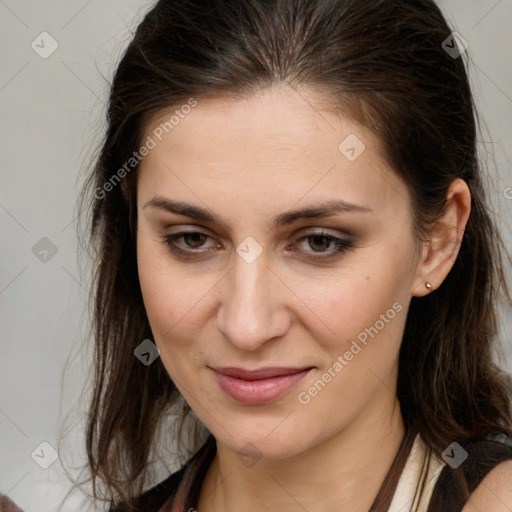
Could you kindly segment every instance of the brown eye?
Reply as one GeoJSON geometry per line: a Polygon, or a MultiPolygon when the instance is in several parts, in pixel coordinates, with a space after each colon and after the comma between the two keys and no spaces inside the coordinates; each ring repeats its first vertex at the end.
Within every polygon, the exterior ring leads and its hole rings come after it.
{"type": "Polygon", "coordinates": [[[192,248],[199,248],[205,241],[208,237],[208,236],[203,233],[197,232],[193,232],[195,233],[186,233],[182,235],[183,239],[186,243],[186,244],[192,248]]]}
{"type": "Polygon", "coordinates": [[[207,234],[202,232],[191,231],[189,232],[181,232],[173,234],[165,235],[162,242],[166,244],[171,253],[182,258],[192,258],[201,256],[216,249],[222,247],[217,242],[209,245],[205,245],[211,237],[207,234]],[[183,243],[179,242],[181,238],[183,243]]]}
{"type": "Polygon", "coordinates": [[[337,237],[329,233],[323,232],[319,232],[315,233],[307,234],[306,235],[298,239],[299,245],[303,244],[303,242],[307,240],[307,245],[300,250],[305,253],[308,259],[318,260],[332,258],[338,256],[342,253],[346,252],[355,246],[354,240],[337,237]]]}
{"type": "Polygon", "coordinates": [[[327,250],[332,241],[330,238],[324,235],[314,235],[312,236],[308,236],[309,241],[309,245],[312,249],[322,251],[327,250]]]}

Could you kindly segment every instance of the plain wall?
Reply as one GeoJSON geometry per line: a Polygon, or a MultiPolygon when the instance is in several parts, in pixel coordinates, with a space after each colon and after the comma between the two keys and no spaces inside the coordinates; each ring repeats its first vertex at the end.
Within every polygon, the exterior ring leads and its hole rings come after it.
{"type": "MultiPolygon", "coordinates": [[[[1,236],[0,271],[0,320],[2,328],[0,367],[1,382],[0,391],[0,492],[7,494],[27,512],[54,512],[69,486],[59,458],[45,470],[40,466],[51,462],[52,450],[45,442],[54,448],[65,424],[66,442],[71,446],[76,464],[83,463],[82,443],[83,415],[73,410],[89,365],[87,357],[71,357],[81,342],[85,327],[82,322],[89,283],[83,281],[77,263],[77,240],[74,219],[75,207],[80,183],[79,170],[88,161],[103,129],[104,107],[108,92],[108,81],[137,21],[151,2],[132,0],[46,0],[0,1],[1,60],[0,71],[1,152],[0,221],[1,236]],[[58,49],[45,60],[31,47],[33,40],[40,53],[49,52],[55,42],[41,32],[48,32],[58,44],[58,49]],[[72,365],[73,370],[63,374],[65,364],[72,365]]],[[[478,107],[488,128],[480,147],[492,156],[488,169],[493,180],[490,192],[491,205],[502,223],[502,232],[509,248],[511,239],[512,185],[512,67],[510,63],[512,2],[505,0],[445,0],[440,3],[454,28],[468,41],[471,58],[471,77],[478,107]]],[[[508,369],[512,368],[511,332],[512,324],[509,315],[503,315],[503,336],[506,346],[508,369]]],[[[76,491],[61,510],[72,511],[85,510],[82,493],[76,491]]]]}

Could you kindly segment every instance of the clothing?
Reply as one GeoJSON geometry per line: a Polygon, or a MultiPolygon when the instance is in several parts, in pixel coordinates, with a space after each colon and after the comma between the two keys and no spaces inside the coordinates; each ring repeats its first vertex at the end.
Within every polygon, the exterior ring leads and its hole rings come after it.
{"type": "MultiPolygon", "coordinates": [[[[463,442],[452,449],[450,464],[437,457],[418,434],[415,439],[398,482],[388,512],[461,512],[470,495],[489,472],[500,463],[512,458],[512,441],[480,439],[463,442]],[[463,454],[467,454],[467,458],[457,466],[463,454]]],[[[180,510],[187,511],[191,508],[197,509],[197,499],[206,472],[215,455],[215,440],[211,434],[205,443],[191,459],[180,469],[156,486],[144,493],[140,498],[138,510],[146,512],[166,512],[171,510],[170,506],[172,502],[183,503],[180,510]],[[197,471],[192,488],[188,494],[179,486],[184,477],[192,473],[196,467],[197,471]]],[[[111,507],[108,512],[126,512],[122,504],[115,508],[111,507]]]]}
{"type": "Polygon", "coordinates": [[[445,461],[441,461],[431,452],[418,434],[399,480],[393,499],[388,512],[403,512],[409,509],[418,512],[425,512],[440,474],[446,465],[445,461]],[[424,482],[425,486],[422,495],[418,492],[421,488],[424,482]]]}

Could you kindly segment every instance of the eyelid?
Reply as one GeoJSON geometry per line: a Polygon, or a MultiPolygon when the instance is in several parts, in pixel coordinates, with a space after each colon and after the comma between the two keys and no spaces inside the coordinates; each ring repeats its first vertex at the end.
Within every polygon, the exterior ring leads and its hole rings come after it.
{"type": "Polygon", "coordinates": [[[294,238],[302,236],[313,236],[316,234],[323,235],[321,234],[332,236],[336,238],[342,238],[351,239],[353,235],[346,231],[341,231],[334,228],[318,227],[306,227],[301,229],[294,234],[294,238]]]}
{"type": "Polygon", "coordinates": [[[169,235],[181,233],[201,233],[206,234],[209,236],[213,236],[211,231],[207,228],[201,225],[189,224],[184,225],[180,224],[178,224],[167,226],[168,229],[173,228],[176,230],[174,232],[164,233],[169,235]]]}
{"type": "MultiPolygon", "coordinates": [[[[335,237],[343,237],[350,238],[354,235],[347,231],[341,231],[334,228],[330,228],[317,226],[308,226],[301,228],[292,235],[295,240],[302,235],[326,234],[335,237]]],[[[219,239],[218,235],[212,233],[209,229],[199,225],[195,225],[185,225],[188,227],[181,227],[181,225],[173,225],[177,230],[174,232],[165,233],[164,235],[199,233],[214,238],[219,239]]]]}
{"type": "MultiPolygon", "coordinates": [[[[205,230],[201,228],[188,230],[185,228],[181,228],[175,232],[167,233],[163,234],[164,240],[172,239],[177,240],[187,235],[196,234],[203,235],[212,241],[217,246],[219,245],[218,238],[214,236],[205,230]]],[[[189,251],[191,254],[196,253],[206,252],[212,250],[212,248],[205,249],[199,248],[195,250],[192,248],[185,249],[184,247],[183,251],[189,251]]]]}
{"type": "MultiPolygon", "coordinates": [[[[334,243],[335,248],[325,251],[298,251],[304,253],[303,259],[310,261],[326,261],[333,260],[340,257],[345,253],[354,248],[358,245],[354,237],[350,235],[346,236],[343,235],[339,236],[331,233],[325,228],[318,227],[312,231],[312,227],[302,229],[294,235],[293,251],[297,250],[296,245],[306,239],[312,237],[319,236],[323,236],[329,239],[329,244],[334,243]]],[[[166,244],[169,251],[176,256],[179,255],[184,259],[194,260],[211,252],[213,252],[220,247],[218,241],[214,247],[200,248],[187,248],[177,243],[177,240],[189,234],[198,234],[203,235],[210,239],[216,238],[201,229],[186,229],[182,227],[176,233],[168,233],[164,235],[162,242],[166,244]]]]}

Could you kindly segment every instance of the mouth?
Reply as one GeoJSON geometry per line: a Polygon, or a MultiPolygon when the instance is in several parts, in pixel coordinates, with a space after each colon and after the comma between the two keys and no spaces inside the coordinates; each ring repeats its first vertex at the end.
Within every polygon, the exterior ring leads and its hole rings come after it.
{"type": "Polygon", "coordinates": [[[239,403],[247,405],[255,405],[267,403],[282,397],[287,393],[312,371],[313,367],[292,368],[276,367],[271,367],[254,370],[230,367],[226,368],[213,368],[209,367],[213,372],[220,387],[226,394],[239,403]]]}

